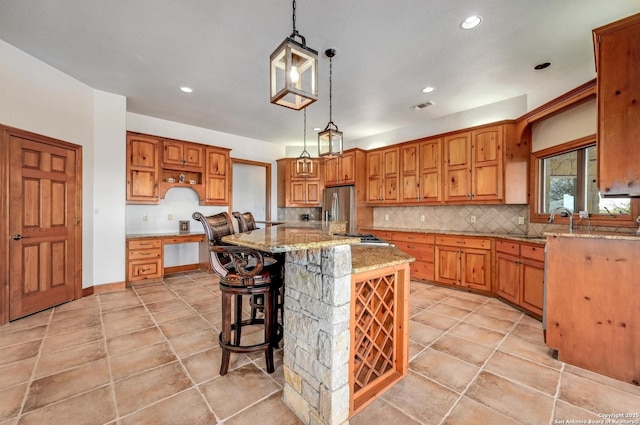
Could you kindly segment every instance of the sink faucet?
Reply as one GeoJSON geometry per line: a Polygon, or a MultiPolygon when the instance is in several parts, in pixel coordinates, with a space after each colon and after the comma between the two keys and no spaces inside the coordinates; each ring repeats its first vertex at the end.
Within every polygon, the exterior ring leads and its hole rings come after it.
{"type": "Polygon", "coordinates": [[[569,232],[573,234],[573,215],[572,211],[565,207],[557,207],[552,211],[548,220],[549,223],[553,223],[554,221],[555,216],[557,212],[560,212],[561,216],[565,216],[563,214],[565,212],[569,219],[569,232]]]}

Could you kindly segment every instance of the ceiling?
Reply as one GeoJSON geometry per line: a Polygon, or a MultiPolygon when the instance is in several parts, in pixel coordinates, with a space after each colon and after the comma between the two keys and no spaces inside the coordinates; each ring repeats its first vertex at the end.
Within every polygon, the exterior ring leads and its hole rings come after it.
{"type": "MultiPolygon", "coordinates": [[[[640,0],[402,0],[296,0],[296,29],[305,37],[308,46],[322,53],[330,47],[339,51],[333,60],[333,121],[341,128],[346,144],[400,128],[428,124],[430,120],[525,95],[528,111],[595,77],[591,29],[639,12],[640,0]],[[482,15],[483,23],[473,30],[462,31],[458,24],[469,15],[482,15]],[[436,104],[418,112],[409,107],[431,99],[436,104]],[[552,62],[548,69],[533,71],[533,67],[541,62],[552,62]],[[430,95],[420,92],[427,85],[436,88],[430,95]]],[[[292,2],[287,0],[0,0],[0,39],[96,89],[127,96],[127,111],[286,145],[302,145],[303,113],[269,103],[269,55],[292,31],[292,2]],[[185,85],[194,88],[191,94],[183,94],[178,87],[185,85]]],[[[308,107],[308,143],[316,143],[312,127],[325,127],[329,119],[329,60],[321,54],[319,69],[319,100],[308,107]]]]}

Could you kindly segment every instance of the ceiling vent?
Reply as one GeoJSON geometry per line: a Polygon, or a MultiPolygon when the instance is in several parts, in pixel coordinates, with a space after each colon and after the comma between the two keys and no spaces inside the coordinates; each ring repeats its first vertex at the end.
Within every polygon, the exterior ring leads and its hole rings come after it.
{"type": "Polygon", "coordinates": [[[432,101],[431,100],[415,105],[411,106],[410,109],[419,110],[421,110],[428,107],[429,106],[434,105],[436,104],[432,101]]]}

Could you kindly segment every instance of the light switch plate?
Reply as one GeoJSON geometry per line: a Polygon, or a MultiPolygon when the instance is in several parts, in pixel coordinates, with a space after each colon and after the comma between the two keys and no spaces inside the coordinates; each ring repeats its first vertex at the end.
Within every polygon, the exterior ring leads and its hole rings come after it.
{"type": "Polygon", "coordinates": [[[521,225],[525,224],[525,217],[523,216],[519,216],[518,219],[518,224],[521,225]]]}

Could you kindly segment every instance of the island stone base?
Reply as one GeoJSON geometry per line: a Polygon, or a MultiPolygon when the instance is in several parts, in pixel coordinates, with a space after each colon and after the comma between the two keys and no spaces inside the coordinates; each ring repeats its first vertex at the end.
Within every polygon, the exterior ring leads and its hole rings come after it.
{"type": "Polygon", "coordinates": [[[349,423],[350,390],[349,382],[350,329],[351,276],[352,268],[351,248],[348,244],[327,248],[286,252],[285,275],[284,327],[284,384],[283,399],[303,422],[310,425],[340,425],[349,423]]]}

